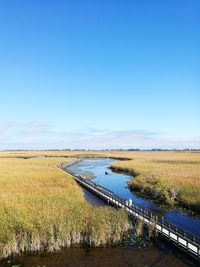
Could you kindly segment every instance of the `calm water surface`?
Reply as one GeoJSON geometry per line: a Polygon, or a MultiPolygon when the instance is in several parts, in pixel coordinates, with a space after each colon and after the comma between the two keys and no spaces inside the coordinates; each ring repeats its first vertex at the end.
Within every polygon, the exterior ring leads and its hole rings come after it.
{"type": "Polygon", "coordinates": [[[56,267],[134,267],[132,266],[141,267],[151,267],[155,266],[166,267],[178,267],[195,266],[193,263],[189,262],[186,263],[179,258],[172,255],[162,250],[157,249],[156,247],[139,249],[117,248],[106,248],[90,249],[74,247],[75,248],[66,248],[57,253],[53,254],[53,253],[44,255],[36,256],[25,256],[17,257],[12,260],[5,260],[0,263],[1,267],[56,267]]]}
{"type": "Polygon", "coordinates": [[[117,195],[124,199],[132,198],[134,203],[147,208],[153,211],[155,211],[163,215],[166,219],[180,227],[196,235],[200,235],[200,220],[195,219],[187,215],[180,211],[172,210],[165,212],[156,204],[150,201],[137,196],[128,189],[127,185],[128,181],[133,177],[123,174],[113,173],[109,168],[115,161],[111,159],[84,159],[69,167],[70,170],[79,174],[84,175],[90,177],[94,177],[92,180],[109,189],[117,195]],[[105,176],[105,169],[109,174],[105,176]]]}
{"type": "MultiPolygon", "coordinates": [[[[129,267],[138,266],[142,267],[146,266],[175,267],[197,266],[195,262],[192,261],[177,251],[170,247],[169,243],[163,241],[159,244],[157,244],[150,247],[132,248],[125,247],[121,248],[87,248],[79,247],[65,248],[58,252],[38,255],[28,255],[20,256],[10,259],[6,259],[0,263],[0,267],[63,267],[129,267]]],[[[127,182],[131,177],[126,175],[113,173],[107,168],[115,161],[106,159],[94,160],[85,159],[71,166],[70,169],[75,172],[91,178],[96,182],[108,188],[121,197],[125,199],[131,197],[135,203],[156,211],[162,213],[158,206],[157,206],[151,202],[138,197],[131,193],[127,187],[127,182]],[[105,175],[105,170],[109,171],[109,175],[105,175]]],[[[174,211],[170,211],[164,215],[171,221],[195,233],[199,233],[199,221],[196,221],[189,217],[174,211]]],[[[101,203],[95,200],[94,196],[87,193],[85,193],[86,199],[95,205],[101,205],[101,203]]]]}

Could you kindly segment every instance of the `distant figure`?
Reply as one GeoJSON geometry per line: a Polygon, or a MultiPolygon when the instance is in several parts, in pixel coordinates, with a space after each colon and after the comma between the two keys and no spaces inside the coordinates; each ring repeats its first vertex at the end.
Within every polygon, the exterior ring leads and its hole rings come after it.
{"type": "Polygon", "coordinates": [[[108,175],[108,173],[109,172],[105,171],[105,175],[108,175]]]}
{"type": "Polygon", "coordinates": [[[129,198],[129,204],[130,208],[132,205],[132,200],[133,199],[129,198]]]}
{"type": "Polygon", "coordinates": [[[125,203],[128,207],[128,202],[129,204],[128,200],[125,200],[125,203]]]}

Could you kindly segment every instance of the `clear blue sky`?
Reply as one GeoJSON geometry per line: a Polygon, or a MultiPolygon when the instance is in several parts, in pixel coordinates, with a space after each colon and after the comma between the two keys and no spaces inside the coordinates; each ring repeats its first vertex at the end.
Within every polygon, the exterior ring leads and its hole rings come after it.
{"type": "Polygon", "coordinates": [[[123,0],[91,1],[61,0],[12,0],[0,1],[0,149],[45,148],[84,148],[139,147],[143,148],[158,147],[200,147],[200,2],[191,0],[170,0],[166,1],[158,0],[123,0]]]}

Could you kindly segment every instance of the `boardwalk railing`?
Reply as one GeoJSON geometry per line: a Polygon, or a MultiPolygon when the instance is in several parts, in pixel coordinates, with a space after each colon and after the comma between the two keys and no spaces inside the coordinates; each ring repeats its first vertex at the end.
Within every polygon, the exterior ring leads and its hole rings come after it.
{"type": "Polygon", "coordinates": [[[162,216],[152,211],[138,205],[132,204],[131,206],[127,205],[127,202],[119,197],[109,190],[97,184],[96,184],[89,180],[66,169],[66,165],[60,167],[73,176],[76,181],[82,186],[92,192],[100,198],[104,200],[109,204],[120,208],[124,208],[131,217],[137,218],[143,222],[148,225],[153,225],[156,229],[156,231],[165,237],[173,243],[181,248],[187,253],[191,255],[200,261],[200,237],[192,234],[169,222],[162,216]]]}

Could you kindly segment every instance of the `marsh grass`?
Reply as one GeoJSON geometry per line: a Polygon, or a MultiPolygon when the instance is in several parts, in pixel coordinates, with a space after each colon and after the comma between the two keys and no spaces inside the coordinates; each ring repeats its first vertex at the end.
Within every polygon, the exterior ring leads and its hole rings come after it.
{"type": "Polygon", "coordinates": [[[120,170],[134,176],[129,185],[132,190],[137,191],[144,196],[151,198],[167,205],[175,205],[189,209],[200,213],[200,155],[199,153],[157,152],[143,152],[139,153],[130,153],[129,156],[132,160],[117,162],[111,168],[116,171],[120,170]]]}
{"type": "Polygon", "coordinates": [[[104,246],[115,243],[120,241],[125,232],[131,227],[127,214],[121,210],[118,211],[112,208],[95,208],[91,206],[84,200],[82,190],[75,182],[71,176],[56,167],[60,162],[65,161],[66,163],[66,158],[53,157],[49,158],[37,158],[25,159],[11,157],[13,158],[0,158],[0,258],[2,258],[23,252],[54,251],[66,246],[70,246],[73,244],[82,243],[91,246],[104,246]]]}
{"type": "MultiPolygon", "coordinates": [[[[84,199],[82,190],[75,182],[71,176],[56,167],[60,162],[73,161],[75,157],[105,157],[119,159],[123,159],[123,161],[119,161],[112,166],[113,170],[125,172],[134,176],[130,183],[130,188],[137,190],[145,196],[150,195],[154,199],[170,205],[178,204],[200,212],[200,153],[144,152],[139,152],[135,153],[131,152],[77,152],[55,151],[51,152],[43,151],[33,151],[29,152],[0,152],[0,258],[23,252],[52,251],[58,250],[63,247],[81,243],[90,246],[103,246],[112,245],[119,242],[127,231],[132,227],[126,213],[121,210],[118,211],[112,208],[95,208],[90,206],[84,199]],[[41,158],[35,158],[39,156],[44,156],[41,158]]],[[[143,226],[139,223],[134,226],[136,230],[136,235],[142,235],[143,226]]],[[[154,234],[154,228],[150,229],[149,235],[154,234]]]]}
{"type": "Polygon", "coordinates": [[[144,235],[144,223],[142,221],[137,219],[135,224],[134,225],[134,230],[135,236],[137,239],[141,239],[144,235]]]}

